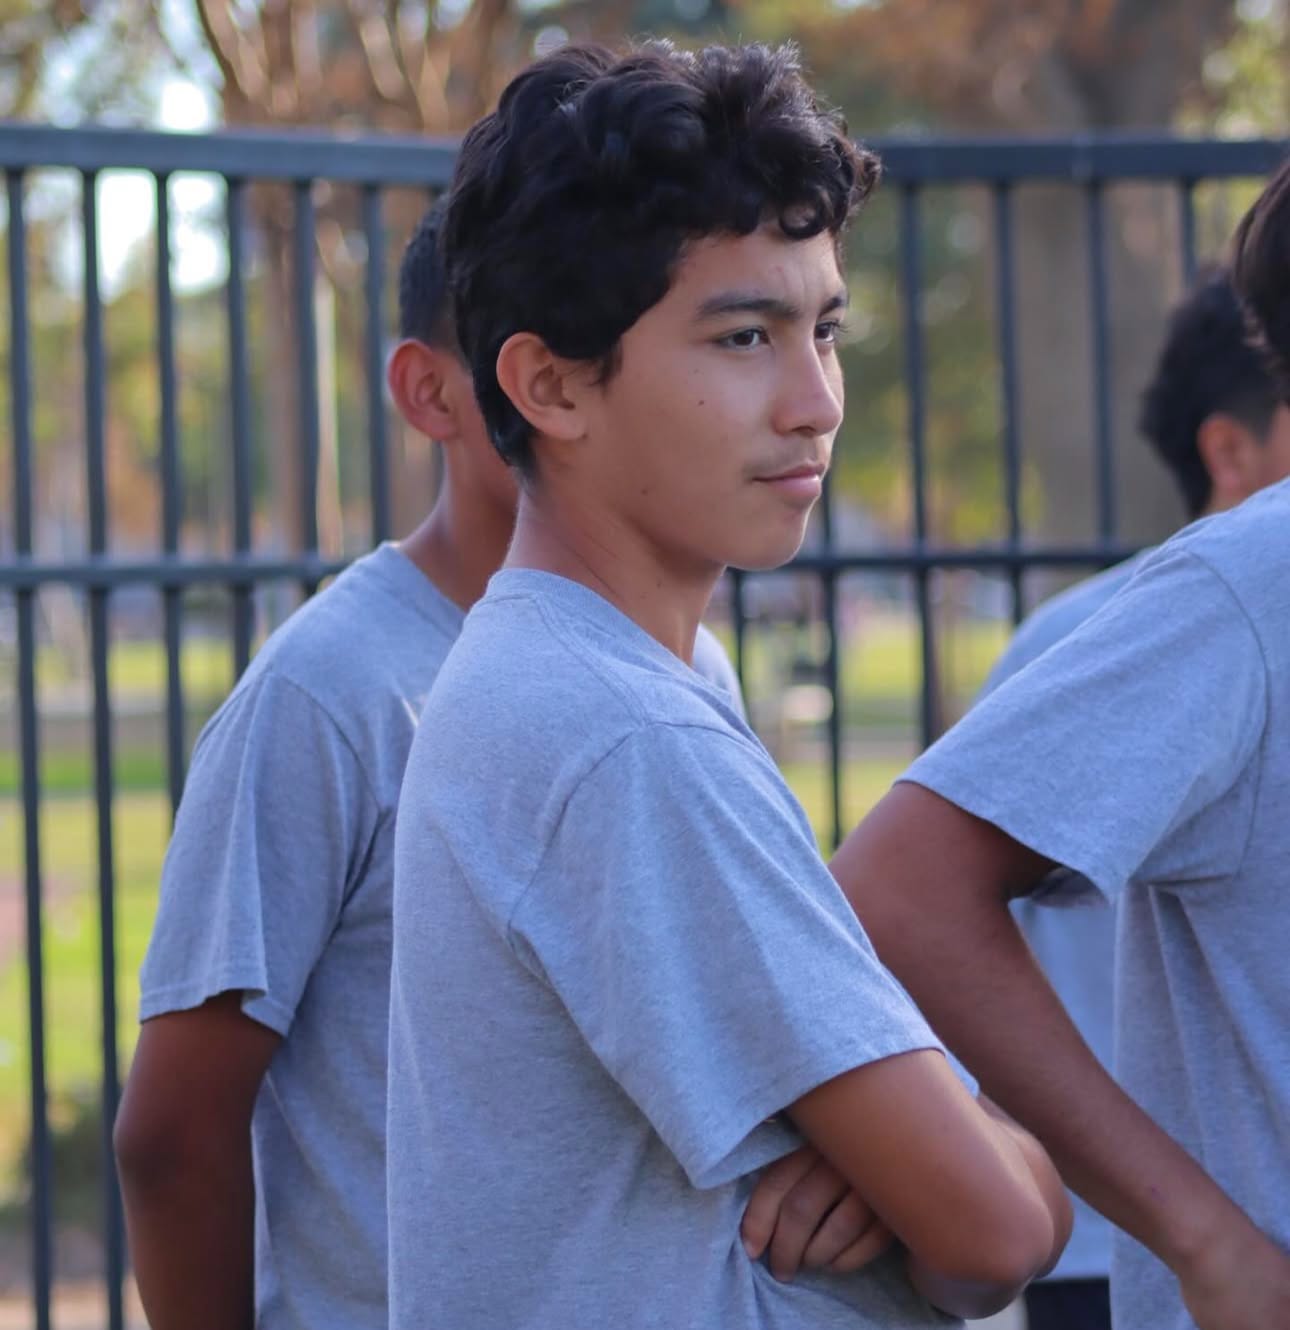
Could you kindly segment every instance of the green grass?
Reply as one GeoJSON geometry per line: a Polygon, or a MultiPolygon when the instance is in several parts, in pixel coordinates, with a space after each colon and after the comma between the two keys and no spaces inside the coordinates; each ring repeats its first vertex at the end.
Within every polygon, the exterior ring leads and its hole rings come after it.
{"type": "MultiPolygon", "coordinates": [[[[844,831],[860,820],[886,792],[894,780],[908,764],[908,759],[894,757],[850,762],[842,770],[842,819],[844,831]]],[[[782,767],[785,778],[807,813],[823,853],[827,855],[831,846],[832,824],[830,781],[827,764],[821,763],[786,763],[782,767]]]]}
{"type": "MultiPolygon", "coordinates": [[[[41,849],[45,882],[43,959],[45,984],[46,1069],[54,1116],[68,1102],[97,1087],[102,1073],[102,1042],[95,813],[92,799],[84,797],[46,800],[41,812],[41,849]]],[[[124,794],[116,800],[113,822],[116,870],[117,1033],[123,1068],[134,1045],[137,1008],[137,974],[150,930],[162,857],[169,830],[169,812],[163,794],[124,794]]],[[[25,948],[21,935],[0,966],[0,1189],[29,1131],[29,1058],[25,948]]],[[[0,870],[7,890],[21,890],[23,843],[19,810],[12,800],[0,800],[0,870]]]]}
{"type": "MultiPolygon", "coordinates": [[[[840,686],[845,724],[849,726],[907,724],[915,717],[922,675],[920,635],[914,617],[900,611],[871,611],[847,634],[840,664],[840,686]]],[[[745,640],[745,673],[747,692],[754,699],[774,694],[798,667],[814,678],[821,677],[826,651],[826,638],[821,624],[802,631],[778,625],[769,631],[753,626],[745,640]]],[[[938,635],[935,642],[943,692],[960,711],[975,694],[1008,640],[1010,628],[1003,622],[963,618],[938,635]]],[[[728,651],[733,653],[732,637],[728,631],[717,630],[728,651]]]]}
{"type": "MultiPolygon", "coordinates": [[[[167,669],[164,645],[159,641],[130,641],[113,641],[108,649],[109,683],[114,697],[164,696],[167,669]]],[[[228,641],[218,638],[193,636],[182,642],[180,653],[181,674],[187,691],[206,696],[222,696],[231,686],[233,678],[232,648],[228,641]]],[[[75,670],[65,654],[51,646],[38,647],[36,659],[37,690],[64,687],[75,681],[75,670]]]]}
{"type": "MultiPolygon", "coordinates": [[[[40,787],[43,796],[74,796],[82,793],[93,784],[93,758],[87,751],[43,748],[40,754],[40,787]]],[[[154,792],[163,787],[166,780],[165,756],[155,748],[118,748],[113,750],[113,769],[114,789],[119,792],[154,792]]],[[[0,799],[17,799],[22,787],[19,754],[7,751],[0,754],[0,799]]]]}

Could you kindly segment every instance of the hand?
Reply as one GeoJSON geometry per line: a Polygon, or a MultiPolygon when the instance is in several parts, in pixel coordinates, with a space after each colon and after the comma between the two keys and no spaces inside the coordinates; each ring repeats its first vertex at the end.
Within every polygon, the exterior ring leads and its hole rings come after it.
{"type": "Polygon", "coordinates": [[[751,1196],[740,1228],[745,1250],[756,1261],[769,1251],[769,1268],[776,1279],[791,1281],[802,1266],[841,1274],[857,1271],[886,1250],[894,1239],[865,1202],[812,1147],[806,1145],[765,1168],[751,1196]]]}
{"type": "Polygon", "coordinates": [[[1200,1330],[1267,1330],[1273,1326],[1290,1326],[1290,1256],[1252,1225],[1242,1225],[1239,1231],[1207,1246],[1195,1260],[1178,1272],[1185,1303],[1200,1330]]]}

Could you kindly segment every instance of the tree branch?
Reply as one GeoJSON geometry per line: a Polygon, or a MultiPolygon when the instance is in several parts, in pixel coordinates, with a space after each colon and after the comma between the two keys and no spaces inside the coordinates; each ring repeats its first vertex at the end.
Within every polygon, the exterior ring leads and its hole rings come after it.
{"type": "Polygon", "coordinates": [[[231,17],[226,0],[195,0],[198,18],[209,47],[219,66],[227,90],[233,92],[248,106],[267,110],[267,97],[269,86],[269,63],[265,46],[261,43],[258,49],[231,17]]]}

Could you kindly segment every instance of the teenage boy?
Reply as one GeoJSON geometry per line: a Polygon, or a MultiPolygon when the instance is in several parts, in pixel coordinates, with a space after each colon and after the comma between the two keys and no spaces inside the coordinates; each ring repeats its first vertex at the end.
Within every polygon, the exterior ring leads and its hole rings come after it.
{"type": "MultiPolygon", "coordinates": [[[[271,637],[198,741],[165,866],[155,930],[141,974],[141,1034],[114,1134],[134,1268],[153,1330],[320,1330],[385,1330],[385,1090],[394,818],[399,786],[417,717],[465,616],[502,560],[513,529],[516,483],[489,443],[454,339],[438,249],[439,214],[431,210],[406,250],[400,274],[401,339],[390,358],[387,383],[398,410],[411,427],[443,447],[444,483],[433,510],[412,536],[361,558],[271,637]]],[[[739,707],[737,684],[715,639],[703,634],[695,661],[734,709],[739,707]]]]}
{"type": "Polygon", "coordinates": [[[792,557],[821,488],[843,406],[835,339],[846,300],[839,235],[877,170],[814,101],[789,50],[710,48],[692,56],[655,43],[620,58],[593,47],[561,50],[522,73],[462,145],[444,232],[460,338],[494,445],[522,477],[515,542],[442,669],[410,754],[397,834],[388,1147],[392,1329],[741,1326],[741,1330],[945,1326],[945,1316],[993,1311],[1056,1257],[1070,1216],[1056,1173],[1032,1139],[973,1099],[907,996],[882,967],[822,861],[803,813],[737,710],[689,668],[698,621],[723,567],[770,568],[792,557]],[[819,1272],[782,1285],[740,1245],[740,1217],[755,1171],[790,1152],[802,1132],[837,1169],[900,1244],[853,1276],[819,1272]]]}
{"type": "MultiPolygon", "coordinates": [[[[1233,508],[1255,492],[1290,475],[1290,412],[1258,350],[1248,342],[1245,313],[1224,270],[1209,272],[1172,313],[1154,373],[1142,396],[1138,428],[1175,480],[1190,520],[1233,508]]],[[[1032,951],[1086,1042],[1106,1067],[1111,1065],[1115,914],[1109,902],[1093,900],[1079,910],[1055,910],[1027,897],[1014,902],[1013,912],[1032,951]]],[[[1071,1239],[1055,1271],[1026,1290],[1028,1330],[1110,1330],[1111,1225],[1078,1199],[1071,1239]]],[[[1146,554],[1122,562],[1050,599],[1025,621],[990,674],[984,691],[987,695],[1088,619],[1128,582],[1146,554]]]]}
{"type": "MultiPolygon", "coordinates": [[[[1290,1325],[1290,974],[1285,899],[1290,861],[1290,480],[1282,480],[1232,510],[1188,527],[1145,560],[1127,586],[1097,614],[979,705],[916,763],[840,849],[833,868],[885,960],[994,1097],[1045,1141],[1071,1184],[1117,1225],[1112,1266],[1113,1322],[1130,1330],[1257,1330],[1290,1325]],[[1036,966],[1008,912],[1010,897],[1098,892],[1118,909],[1115,1070],[1123,1091],[1101,1069],[1036,966]]],[[[1283,371],[1290,363],[1290,174],[1285,168],[1242,226],[1235,271],[1237,288],[1256,307],[1283,371]]]]}

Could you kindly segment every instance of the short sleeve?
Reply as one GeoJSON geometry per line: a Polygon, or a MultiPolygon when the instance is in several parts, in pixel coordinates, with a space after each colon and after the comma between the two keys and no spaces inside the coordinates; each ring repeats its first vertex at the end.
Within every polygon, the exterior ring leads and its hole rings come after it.
{"type": "Polygon", "coordinates": [[[632,734],[582,780],[567,804],[542,867],[513,912],[512,939],[520,958],[553,987],[600,1063],[641,1110],[697,1187],[720,1185],[764,1162],[740,1148],[763,1122],[815,1087],[855,1067],[915,1049],[941,1047],[921,1016],[881,963],[815,848],[807,821],[763,750],[727,731],[655,724],[632,734]]]}
{"type": "Polygon", "coordinates": [[[312,970],[339,921],[352,882],[366,855],[376,825],[376,805],[355,756],[330,717],[303,689],[278,676],[267,673],[233,695],[209,723],[197,745],[164,864],[157,917],[141,974],[141,1019],[197,1006],[222,992],[242,990],[246,1014],[285,1036],[312,970]]]}
{"type": "Polygon", "coordinates": [[[1253,789],[1243,777],[1257,752],[1267,717],[1266,671],[1260,642],[1241,604],[1220,576],[1194,554],[1166,546],[1147,561],[1120,594],[1052,649],[985,699],[909,768],[902,779],[922,785],[1053,860],[1112,899],[1135,877],[1179,886],[1226,877],[1239,867],[1253,810],[1253,789]]]}

